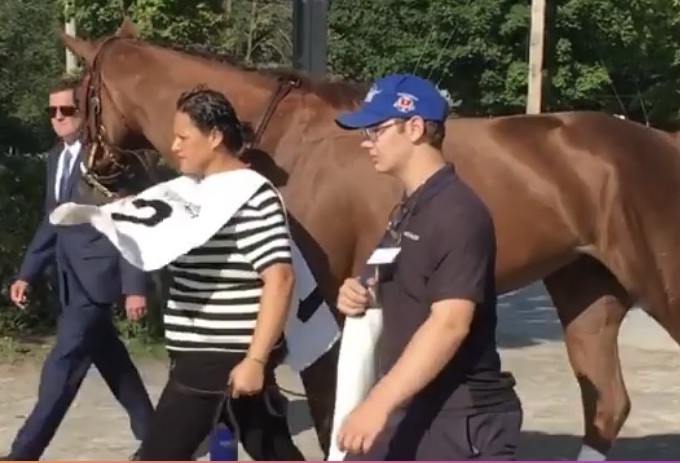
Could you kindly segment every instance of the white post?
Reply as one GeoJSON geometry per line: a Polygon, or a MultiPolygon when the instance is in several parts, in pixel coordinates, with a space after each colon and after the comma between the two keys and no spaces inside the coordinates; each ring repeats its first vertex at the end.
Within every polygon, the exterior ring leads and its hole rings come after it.
{"type": "MultiPolygon", "coordinates": [[[[71,15],[70,19],[67,19],[65,23],[65,31],[67,34],[76,37],[76,23],[75,18],[72,13],[73,13],[73,2],[65,2],[66,9],[66,13],[71,15]]],[[[67,48],[66,51],[66,72],[69,74],[77,72],[77,63],[75,55],[67,48]]]]}
{"type": "Polygon", "coordinates": [[[529,65],[527,104],[526,111],[527,114],[539,114],[541,111],[542,95],[542,83],[544,44],[545,14],[545,0],[532,0],[529,65]]]}

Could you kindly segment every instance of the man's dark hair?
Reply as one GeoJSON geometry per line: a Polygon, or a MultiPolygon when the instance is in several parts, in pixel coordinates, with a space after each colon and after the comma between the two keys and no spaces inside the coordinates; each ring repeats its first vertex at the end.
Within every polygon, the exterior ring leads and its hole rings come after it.
{"type": "Polygon", "coordinates": [[[50,94],[59,92],[67,90],[75,90],[79,85],[81,80],[79,75],[67,75],[61,76],[54,80],[49,87],[48,90],[50,94]]]}
{"type": "Polygon", "coordinates": [[[253,132],[250,125],[239,120],[231,103],[222,93],[200,86],[195,89],[182,93],[177,102],[176,109],[181,112],[187,114],[195,126],[203,133],[207,135],[213,129],[222,132],[224,146],[235,155],[240,155],[246,143],[252,140],[253,132]]]}
{"type": "Polygon", "coordinates": [[[443,145],[443,141],[445,136],[445,123],[441,122],[433,121],[425,121],[425,129],[424,138],[427,143],[433,147],[441,150],[443,145]]]}
{"type": "MultiPolygon", "coordinates": [[[[442,149],[445,135],[445,122],[426,120],[424,122],[424,132],[422,139],[424,142],[433,147],[440,150],[442,149]]],[[[404,130],[403,124],[407,119],[400,119],[398,123],[399,124],[398,128],[399,132],[404,130]]]]}

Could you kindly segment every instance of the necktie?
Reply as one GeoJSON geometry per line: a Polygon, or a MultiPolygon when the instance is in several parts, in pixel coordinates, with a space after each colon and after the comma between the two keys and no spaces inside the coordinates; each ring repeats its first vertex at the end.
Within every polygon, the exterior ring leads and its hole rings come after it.
{"type": "Polygon", "coordinates": [[[62,201],[65,199],[68,183],[70,176],[71,172],[71,162],[73,154],[67,147],[63,153],[62,175],[61,176],[59,190],[59,200],[62,201]]]}

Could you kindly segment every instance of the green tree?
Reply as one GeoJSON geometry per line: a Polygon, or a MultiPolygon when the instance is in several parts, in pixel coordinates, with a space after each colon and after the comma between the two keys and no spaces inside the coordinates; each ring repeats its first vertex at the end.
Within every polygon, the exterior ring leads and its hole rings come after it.
{"type": "Polygon", "coordinates": [[[359,80],[370,80],[380,75],[392,72],[415,72],[438,83],[450,91],[453,97],[462,100],[461,111],[470,114],[498,114],[517,111],[523,107],[524,97],[518,88],[526,85],[526,65],[523,60],[529,21],[527,6],[514,0],[477,0],[473,2],[452,0],[433,2],[422,0],[369,0],[362,2],[362,8],[356,8],[356,3],[351,0],[333,0],[331,9],[329,39],[329,67],[334,75],[359,80]]]}
{"type": "Polygon", "coordinates": [[[648,118],[653,125],[666,125],[675,121],[680,103],[676,89],[678,84],[678,61],[680,30],[677,23],[680,17],[678,5],[672,0],[640,0],[628,2],[618,2],[614,0],[570,0],[560,2],[555,23],[555,64],[553,70],[551,103],[555,108],[571,107],[595,109],[623,113],[642,121],[648,118]]]}
{"type": "Polygon", "coordinates": [[[269,65],[288,64],[291,55],[292,7],[288,0],[250,0],[246,1],[214,0],[206,1],[184,0],[139,0],[132,2],[93,0],[78,3],[66,13],[75,16],[80,36],[94,39],[113,34],[125,16],[130,18],[137,24],[141,38],[163,44],[170,44],[199,49],[220,54],[227,54],[245,62],[269,65]]]}
{"type": "Polygon", "coordinates": [[[59,27],[57,5],[53,0],[0,0],[0,16],[4,25],[0,29],[0,60],[3,64],[0,68],[0,150],[10,146],[19,147],[25,151],[34,151],[47,149],[52,140],[45,111],[48,82],[62,71],[63,59],[55,39],[55,33],[59,27]],[[28,31],[39,31],[34,34],[28,31]]]}
{"type": "MultiPolygon", "coordinates": [[[[45,155],[33,155],[10,151],[0,153],[0,256],[0,284],[4,296],[11,279],[15,276],[26,249],[42,217],[45,188],[45,155]]],[[[30,310],[24,311],[10,305],[4,297],[0,304],[0,335],[19,332],[26,334],[36,328],[48,328],[53,325],[55,312],[51,310],[57,306],[56,294],[51,290],[52,280],[48,271],[47,278],[36,282],[30,293],[30,310]]]]}
{"type": "MultiPolygon", "coordinates": [[[[530,19],[529,2],[516,0],[444,0],[433,2],[421,0],[364,0],[359,9],[353,0],[333,0],[331,9],[329,65],[333,75],[366,81],[390,72],[414,72],[437,81],[463,103],[460,109],[465,114],[494,115],[524,112],[526,101],[530,19]]],[[[550,0],[546,29],[544,111],[590,109],[623,113],[639,120],[649,119],[653,125],[666,125],[676,120],[679,105],[678,80],[680,6],[678,0],[638,0],[627,2],[611,0],[550,0]]]]}

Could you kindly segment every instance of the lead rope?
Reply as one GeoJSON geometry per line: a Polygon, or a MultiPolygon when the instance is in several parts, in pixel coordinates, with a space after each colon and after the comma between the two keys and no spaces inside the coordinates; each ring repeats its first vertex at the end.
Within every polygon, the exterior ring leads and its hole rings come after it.
{"type": "MultiPolygon", "coordinates": [[[[216,408],[212,423],[212,431],[216,430],[220,422],[224,412],[226,412],[226,416],[236,441],[240,441],[241,430],[237,419],[233,409],[233,403],[231,393],[231,388],[227,386],[226,390],[208,390],[187,386],[175,380],[171,380],[179,391],[190,394],[202,396],[221,396],[220,402],[216,408]]],[[[277,411],[273,404],[270,394],[270,390],[275,389],[276,385],[263,388],[262,394],[266,410],[270,415],[278,417],[285,417],[285,411],[281,412],[277,411]]]]}
{"type": "Polygon", "coordinates": [[[230,427],[234,435],[234,439],[238,442],[240,439],[241,430],[233,409],[230,386],[225,390],[206,390],[187,386],[175,380],[171,380],[176,388],[181,392],[193,395],[206,396],[219,396],[221,397],[212,419],[212,433],[216,430],[222,418],[223,412],[226,412],[226,418],[229,422],[230,427]]]}

